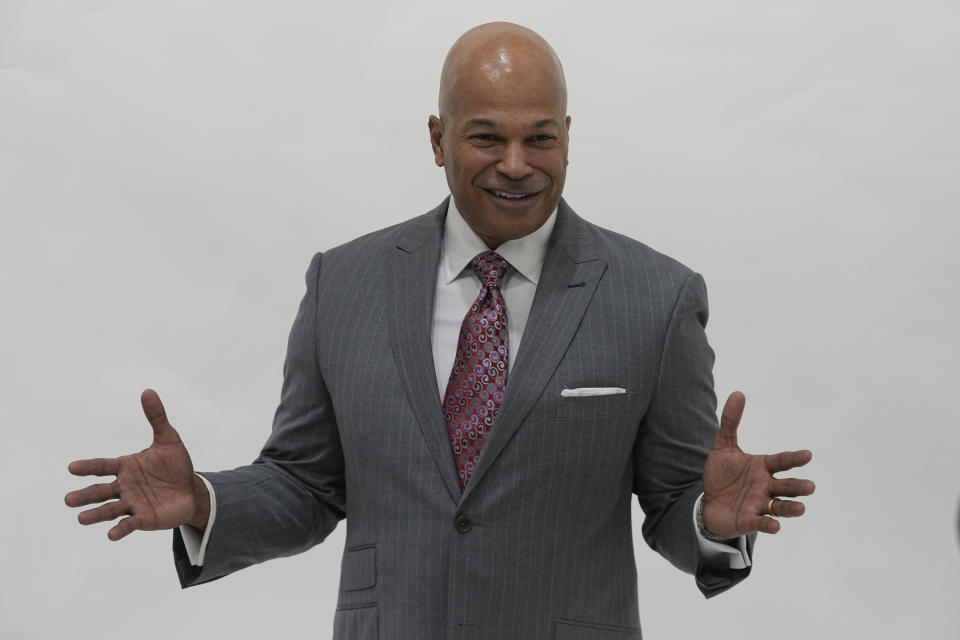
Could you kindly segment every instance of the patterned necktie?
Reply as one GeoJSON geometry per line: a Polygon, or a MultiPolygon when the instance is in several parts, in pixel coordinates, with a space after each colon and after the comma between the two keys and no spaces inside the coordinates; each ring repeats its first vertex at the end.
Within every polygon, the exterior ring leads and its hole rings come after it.
{"type": "Polygon", "coordinates": [[[509,348],[506,307],[500,288],[503,275],[508,263],[496,253],[489,251],[478,255],[470,262],[482,285],[480,293],[468,311],[462,323],[454,364],[445,394],[443,407],[452,450],[457,464],[460,486],[464,487],[476,467],[484,438],[490,430],[501,403],[507,376],[509,348]]]}

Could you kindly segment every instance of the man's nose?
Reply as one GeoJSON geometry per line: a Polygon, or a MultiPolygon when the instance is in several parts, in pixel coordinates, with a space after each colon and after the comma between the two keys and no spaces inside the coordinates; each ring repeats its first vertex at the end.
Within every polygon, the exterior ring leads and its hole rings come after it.
{"type": "Polygon", "coordinates": [[[497,171],[511,179],[518,180],[533,174],[533,168],[527,163],[525,150],[523,144],[518,142],[512,142],[506,145],[500,161],[496,167],[497,171]]]}

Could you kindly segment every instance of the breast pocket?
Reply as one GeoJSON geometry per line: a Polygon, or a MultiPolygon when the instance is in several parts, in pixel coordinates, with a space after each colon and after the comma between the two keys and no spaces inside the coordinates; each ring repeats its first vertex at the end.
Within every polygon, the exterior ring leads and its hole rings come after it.
{"type": "Polygon", "coordinates": [[[632,396],[629,390],[624,393],[615,393],[600,395],[571,395],[565,396],[558,394],[556,400],[556,417],[563,419],[587,419],[621,414],[630,411],[632,396]]]}

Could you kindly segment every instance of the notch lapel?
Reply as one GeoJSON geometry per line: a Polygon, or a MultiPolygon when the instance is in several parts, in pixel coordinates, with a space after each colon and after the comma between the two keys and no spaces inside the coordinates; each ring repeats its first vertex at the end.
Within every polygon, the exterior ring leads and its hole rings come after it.
{"type": "Polygon", "coordinates": [[[432,351],[431,331],[443,226],[449,198],[431,212],[400,227],[397,242],[390,260],[391,272],[390,303],[394,312],[390,314],[390,334],[392,348],[401,381],[423,437],[452,500],[460,501],[461,493],[439,397],[432,351]]]}
{"type": "Polygon", "coordinates": [[[561,199],[558,208],[558,218],[550,241],[522,343],[523,349],[509,374],[503,401],[482,449],[477,467],[471,476],[460,502],[464,502],[483,478],[539,398],[560,362],[576,331],[606,267],[595,238],[586,223],[561,199]]]}

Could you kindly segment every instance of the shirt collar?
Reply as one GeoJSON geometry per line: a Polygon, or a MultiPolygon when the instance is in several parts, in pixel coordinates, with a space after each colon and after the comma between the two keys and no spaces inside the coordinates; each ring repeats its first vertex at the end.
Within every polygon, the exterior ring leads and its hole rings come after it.
{"type": "MultiPolygon", "coordinates": [[[[441,264],[444,282],[448,284],[457,278],[476,255],[489,250],[488,246],[469,226],[456,206],[454,199],[451,195],[444,225],[441,264]]],[[[536,230],[525,236],[504,242],[496,250],[518,273],[535,285],[538,283],[547,249],[548,242],[556,221],[557,210],[555,208],[545,222],[536,230]]]]}

